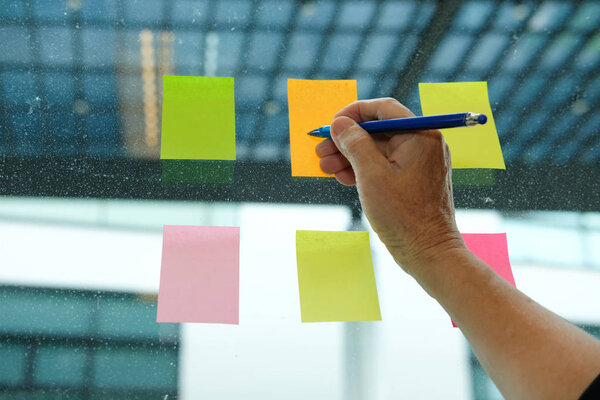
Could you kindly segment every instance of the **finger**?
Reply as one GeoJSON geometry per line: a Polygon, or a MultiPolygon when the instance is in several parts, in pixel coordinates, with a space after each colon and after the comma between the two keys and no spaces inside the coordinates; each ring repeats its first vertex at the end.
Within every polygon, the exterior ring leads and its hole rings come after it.
{"type": "Polygon", "coordinates": [[[413,117],[414,115],[410,110],[395,99],[391,98],[380,98],[382,99],[363,100],[355,102],[347,106],[338,112],[334,118],[341,116],[346,116],[356,121],[361,122],[375,120],[398,118],[413,117]]]}
{"type": "Polygon", "coordinates": [[[317,156],[321,157],[321,158],[332,154],[339,153],[339,151],[337,147],[334,142],[330,139],[326,139],[318,144],[317,145],[315,149],[316,151],[317,156]]]}
{"type": "Polygon", "coordinates": [[[342,170],[335,174],[335,177],[339,183],[340,183],[347,186],[351,186],[356,184],[356,177],[354,172],[352,168],[350,167],[343,170],[342,170]]]}
{"type": "Polygon", "coordinates": [[[323,171],[328,174],[335,174],[342,170],[347,168],[350,166],[350,162],[340,153],[335,154],[331,155],[325,157],[320,160],[320,166],[323,171]]]}
{"type": "Polygon", "coordinates": [[[350,118],[343,116],[335,119],[331,126],[331,134],[333,140],[340,151],[350,162],[355,172],[360,175],[360,170],[365,172],[369,169],[386,164],[387,160],[380,151],[372,137],[353,120],[350,118]]]}

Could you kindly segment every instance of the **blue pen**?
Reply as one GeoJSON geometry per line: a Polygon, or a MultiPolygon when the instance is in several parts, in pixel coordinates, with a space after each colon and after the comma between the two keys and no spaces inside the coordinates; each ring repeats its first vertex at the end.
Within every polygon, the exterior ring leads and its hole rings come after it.
{"type": "MultiPolygon", "coordinates": [[[[468,112],[464,113],[448,114],[428,116],[414,117],[383,120],[376,120],[359,123],[360,126],[370,134],[387,132],[390,133],[417,130],[440,129],[459,127],[472,126],[487,123],[487,115],[468,112]]],[[[325,138],[330,138],[330,124],[307,133],[310,135],[325,138]]]]}

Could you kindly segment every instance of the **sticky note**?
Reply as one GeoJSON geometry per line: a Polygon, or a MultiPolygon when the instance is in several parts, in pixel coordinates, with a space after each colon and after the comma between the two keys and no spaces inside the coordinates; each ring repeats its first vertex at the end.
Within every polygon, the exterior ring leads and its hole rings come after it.
{"type": "Polygon", "coordinates": [[[234,78],[225,77],[163,76],[163,98],[161,148],[161,159],[236,160],[235,129],[234,78]]]}
{"type": "Polygon", "coordinates": [[[482,113],[487,116],[487,124],[470,127],[454,128],[441,130],[450,149],[453,168],[484,168],[505,169],[501,148],[488,96],[487,82],[454,82],[450,83],[419,83],[419,89],[421,105],[423,115],[430,115],[469,112],[482,113]]]}
{"type": "Polygon", "coordinates": [[[315,146],[324,139],[307,135],[308,132],[322,126],[331,124],[336,113],[349,104],[357,100],[356,80],[312,80],[288,79],[288,96],[291,164],[292,176],[319,177],[332,176],[326,174],[320,169],[319,160],[315,152],[315,146]]]}
{"type": "Polygon", "coordinates": [[[368,232],[296,231],[296,246],[300,301],[302,322],[346,321],[381,320],[380,310],[370,249],[368,232]]]}
{"type": "Polygon", "coordinates": [[[175,226],[166,224],[163,229],[163,247],[157,313],[157,322],[191,322],[239,324],[239,227],[175,226]]]}
{"type": "MultiPolygon", "coordinates": [[[[472,233],[468,234],[461,234],[468,249],[495,271],[498,275],[514,286],[516,286],[509,259],[506,233],[482,234],[477,234],[472,233]]],[[[453,326],[456,327],[453,321],[453,326]]]]}

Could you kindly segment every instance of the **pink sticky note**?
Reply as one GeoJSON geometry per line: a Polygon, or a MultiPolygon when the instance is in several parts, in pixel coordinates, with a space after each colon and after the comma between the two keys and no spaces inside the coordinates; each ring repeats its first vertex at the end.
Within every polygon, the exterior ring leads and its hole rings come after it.
{"type": "Polygon", "coordinates": [[[234,324],[239,324],[239,253],[240,231],[238,227],[171,226],[166,224],[163,229],[163,248],[157,314],[157,322],[196,322],[234,324]]]}
{"type": "MultiPolygon", "coordinates": [[[[495,271],[499,275],[514,286],[516,286],[509,259],[508,253],[506,233],[484,234],[479,234],[472,233],[468,234],[461,234],[468,249],[495,271]]],[[[452,321],[453,326],[456,327],[456,324],[452,321]]]]}

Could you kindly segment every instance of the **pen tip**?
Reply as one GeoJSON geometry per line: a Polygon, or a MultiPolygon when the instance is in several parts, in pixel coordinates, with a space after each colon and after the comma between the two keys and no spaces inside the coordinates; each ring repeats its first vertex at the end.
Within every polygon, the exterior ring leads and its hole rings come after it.
{"type": "Polygon", "coordinates": [[[478,123],[483,125],[484,124],[487,122],[487,116],[484,114],[479,114],[477,120],[478,123]]]}
{"type": "Polygon", "coordinates": [[[308,135],[315,136],[319,136],[319,132],[320,134],[319,130],[313,130],[309,132],[308,131],[308,135]]]}

